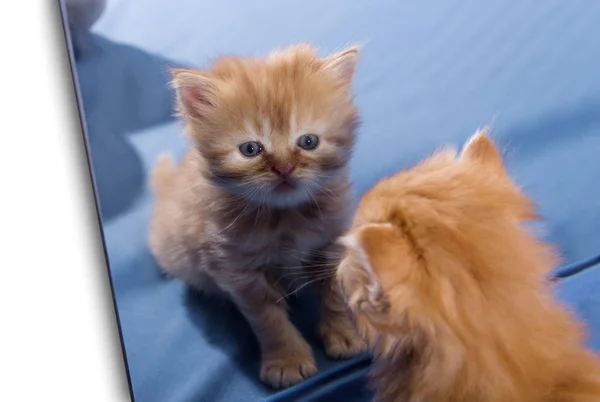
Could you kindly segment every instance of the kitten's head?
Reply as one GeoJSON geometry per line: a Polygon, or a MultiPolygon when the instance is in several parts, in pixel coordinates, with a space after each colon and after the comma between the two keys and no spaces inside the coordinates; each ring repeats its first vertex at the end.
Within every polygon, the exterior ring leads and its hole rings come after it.
{"type": "Polygon", "coordinates": [[[345,247],[345,255],[337,271],[338,282],[365,335],[374,335],[369,332],[406,333],[409,326],[430,334],[446,331],[459,338],[462,330],[466,334],[471,325],[484,325],[486,312],[482,310],[482,300],[490,300],[488,292],[506,292],[507,297],[513,297],[511,292],[531,277],[542,278],[542,274],[553,266],[547,248],[539,243],[522,224],[524,220],[535,218],[533,203],[523,195],[506,173],[500,154],[488,136],[480,131],[468,141],[460,155],[449,149],[443,150],[416,166],[378,183],[361,200],[353,227],[341,240],[345,247]]]}
{"type": "Polygon", "coordinates": [[[252,201],[263,202],[278,207],[291,207],[309,200],[312,193],[317,192],[331,180],[339,178],[345,172],[353,146],[357,121],[357,112],[353,103],[352,86],[358,49],[353,47],[324,58],[319,58],[313,48],[307,45],[299,45],[273,52],[266,59],[230,57],[218,58],[207,71],[173,70],[173,81],[178,97],[179,110],[187,125],[187,131],[198,150],[207,162],[210,176],[214,183],[252,201]]]}

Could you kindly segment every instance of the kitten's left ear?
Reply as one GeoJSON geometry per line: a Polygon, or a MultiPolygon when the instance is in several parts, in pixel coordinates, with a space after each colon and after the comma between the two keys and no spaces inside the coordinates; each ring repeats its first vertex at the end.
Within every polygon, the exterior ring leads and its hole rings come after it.
{"type": "Polygon", "coordinates": [[[349,298],[348,303],[352,309],[366,314],[370,317],[383,319],[389,311],[390,305],[389,300],[377,276],[374,272],[363,246],[355,235],[346,235],[339,239],[339,243],[348,249],[355,255],[355,274],[350,277],[360,282],[359,286],[353,285],[349,287],[357,290],[349,298]]]}
{"type": "Polygon", "coordinates": [[[354,46],[329,56],[324,61],[324,69],[330,72],[341,81],[344,85],[349,86],[351,85],[354,77],[358,56],[359,46],[354,46]]]}
{"type": "Polygon", "coordinates": [[[464,146],[461,155],[461,159],[473,161],[479,163],[488,168],[504,173],[505,169],[501,155],[497,148],[487,133],[487,129],[483,129],[475,133],[467,142],[464,146]]]}
{"type": "Polygon", "coordinates": [[[217,98],[215,82],[205,72],[182,69],[175,69],[171,71],[173,77],[171,84],[175,90],[177,95],[179,111],[186,117],[200,120],[204,119],[209,112],[215,108],[217,98]]]}
{"type": "Polygon", "coordinates": [[[390,303],[388,298],[383,289],[379,283],[372,283],[369,287],[366,297],[358,302],[358,310],[368,315],[372,318],[384,320],[390,308],[390,303]]]}

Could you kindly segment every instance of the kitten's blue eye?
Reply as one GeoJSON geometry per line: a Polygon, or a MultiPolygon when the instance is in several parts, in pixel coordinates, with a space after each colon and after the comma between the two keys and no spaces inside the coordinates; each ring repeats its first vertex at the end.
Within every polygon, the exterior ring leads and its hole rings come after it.
{"type": "Polygon", "coordinates": [[[297,145],[301,148],[307,150],[312,150],[316,148],[318,146],[319,142],[319,137],[313,134],[306,134],[298,138],[297,145]]]}
{"type": "Polygon", "coordinates": [[[258,155],[262,150],[262,147],[260,143],[256,142],[246,142],[248,143],[241,144],[239,147],[240,152],[245,156],[249,157],[253,157],[258,155]]]}

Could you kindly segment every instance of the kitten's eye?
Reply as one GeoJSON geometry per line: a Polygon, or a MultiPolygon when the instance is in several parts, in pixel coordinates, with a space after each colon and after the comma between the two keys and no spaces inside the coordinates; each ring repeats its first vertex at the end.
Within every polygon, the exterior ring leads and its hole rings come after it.
{"type": "Polygon", "coordinates": [[[311,150],[315,149],[318,145],[319,141],[319,137],[313,134],[306,134],[298,138],[297,145],[301,148],[307,150],[311,150]]]}
{"type": "Polygon", "coordinates": [[[257,156],[262,150],[262,147],[260,143],[256,142],[248,142],[239,146],[240,151],[244,156],[251,157],[257,156]]]}

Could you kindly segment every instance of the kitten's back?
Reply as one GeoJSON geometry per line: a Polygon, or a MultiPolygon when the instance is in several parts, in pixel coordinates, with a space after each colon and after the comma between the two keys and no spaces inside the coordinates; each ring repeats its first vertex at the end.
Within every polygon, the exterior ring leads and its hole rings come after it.
{"type": "Polygon", "coordinates": [[[338,271],[338,278],[365,334],[377,333],[375,344],[378,366],[374,379],[380,401],[412,401],[566,402],[600,400],[600,362],[593,352],[585,347],[583,326],[554,297],[546,278],[556,261],[551,247],[538,240],[523,224],[523,220],[534,217],[534,205],[511,180],[507,174],[498,151],[487,135],[480,133],[471,138],[460,155],[448,150],[436,154],[415,167],[376,184],[361,201],[348,245],[350,252],[338,271]],[[402,390],[397,389],[399,370],[410,379],[402,390]],[[420,356],[407,367],[406,356],[420,356]]]}

